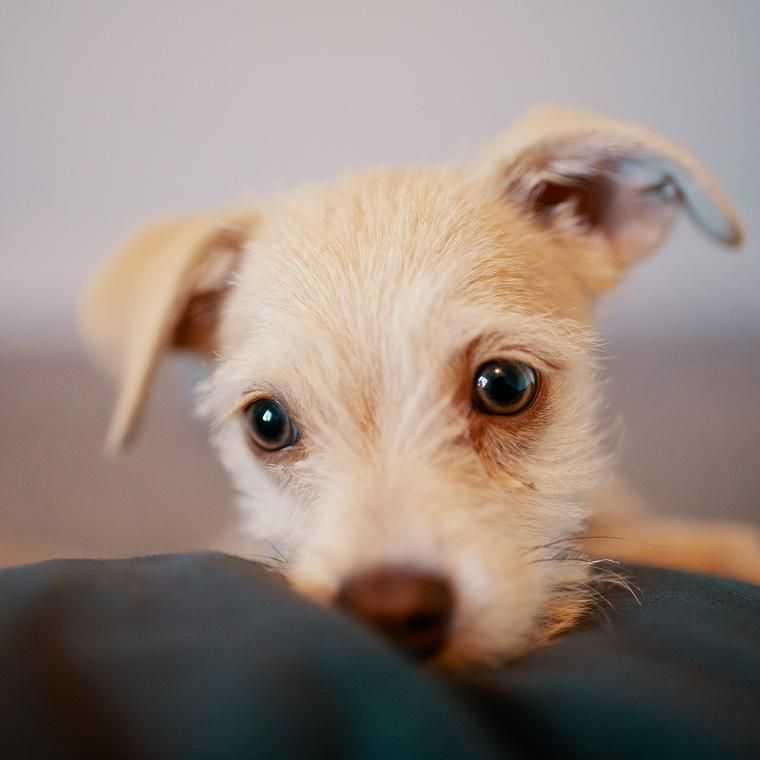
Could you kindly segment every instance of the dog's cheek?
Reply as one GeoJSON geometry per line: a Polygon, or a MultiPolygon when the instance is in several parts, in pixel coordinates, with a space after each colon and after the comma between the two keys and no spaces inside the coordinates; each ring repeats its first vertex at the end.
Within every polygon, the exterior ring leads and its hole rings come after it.
{"type": "Polygon", "coordinates": [[[308,534],[309,526],[308,515],[298,499],[294,497],[293,488],[284,487],[252,453],[239,425],[232,421],[224,426],[217,435],[216,443],[221,463],[228,473],[238,495],[236,501],[241,513],[241,530],[247,536],[269,547],[268,551],[274,552],[278,557],[289,561],[297,555],[308,534]]]}
{"type": "Polygon", "coordinates": [[[495,476],[500,488],[510,494],[511,511],[534,533],[534,544],[568,536],[580,528],[587,515],[587,497],[604,479],[608,466],[607,448],[599,423],[602,395],[590,360],[586,360],[562,374],[553,385],[553,394],[544,425],[518,457],[504,454],[495,476]]]}
{"type": "Polygon", "coordinates": [[[604,458],[600,456],[601,446],[598,421],[601,402],[601,394],[591,358],[586,357],[546,381],[542,396],[535,407],[519,417],[502,419],[478,416],[471,432],[473,445],[487,473],[501,490],[513,492],[516,487],[535,494],[538,499],[566,500],[574,498],[594,485],[604,458]]]}
{"type": "Polygon", "coordinates": [[[568,538],[580,523],[583,511],[573,505],[539,498],[535,492],[518,484],[504,490],[505,498],[498,506],[498,514],[485,503],[480,511],[474,508],[472,521],[456,530],[457,539],[444,546],[443,556],[448,557],[447,572],[455,580],[458,604],[453,638],[442,659],[442,666],[453,667],[475,663],[495,663],[518,656],[548,637],[570,613],[582,607],[584,582],[589,571],[585,563],[554,561],[557,549],[540,549],[544,544],[568,538]]]}
{"type": "Polygon", "coordinates": [[[437,664],[446,669],[455,669],[473,664],[497,664],[520,655],[540,636],[541,613],[548,593],[540,574],[523,561],[521,551],[507,540],[502,547],[495,544],[472,546],[461,554],[453,569],[457,591],[457,608],[450,642],[442,654],[437,664]]]}

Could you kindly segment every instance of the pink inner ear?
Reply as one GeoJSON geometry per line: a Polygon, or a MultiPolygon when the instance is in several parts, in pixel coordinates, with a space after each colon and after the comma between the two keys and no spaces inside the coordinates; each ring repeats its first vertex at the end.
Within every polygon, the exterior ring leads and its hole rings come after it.
{"type": "Polygon", "coordinates": [[[658,168],[649,163],[630,160],[604,163],[588,167],[587,173],[550,176],[539,180],[531,190],[529,204],[536,215],[547,223],[560,222],[571,223],[571,229],[582,234],[599,232],[609,240],[621,262],[627,263],[647,254],[662,241],[668,230],[681,199],[674,182],[658,168]]]}
{"type": "Polygon", "coordinates": [[[571,177],[561,180],[542,180],[536,185],[531,194],[531,203],[534,210],[540,217],[548,220],[561,208],[570,210],[584,228],[593,229],[601,226],[608,211],[610,198],[614,191],[614,186],[604,174],[584,177],[571,177]]]}
{"type": "Polygon", "coordinates": [[[662,243],[668,232],[676,214],[679,203],[679,196],[672,183],[644,190],[621,183],[613,185],[607,216],[604,220],[604,230],[615,247],[615,251],[621,262],[627,264],[649,254],[662,243]]]}

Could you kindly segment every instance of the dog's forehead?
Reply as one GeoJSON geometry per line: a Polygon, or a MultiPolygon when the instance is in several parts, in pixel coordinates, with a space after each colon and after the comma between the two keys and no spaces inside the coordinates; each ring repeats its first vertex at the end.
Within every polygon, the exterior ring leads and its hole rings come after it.
{"type": "Polygon", "coordinates": [[[310,190],[273,208],[247,250],[227,311],[225,323],[226,341],[252,355],[302,353],[315,346],[334,346],[353,358],[365,351],[375,356],[420,347],[433,360],[436,353],[443,358],[490,323],[502,321],[514,314],[573,316],[581,299],[578,287],[561,263],[553,261],[542,232],[498,194],[478,185],[462,168],[446,167],[433,169],[385,170],[348,178],[329,187],[310,190]]]}

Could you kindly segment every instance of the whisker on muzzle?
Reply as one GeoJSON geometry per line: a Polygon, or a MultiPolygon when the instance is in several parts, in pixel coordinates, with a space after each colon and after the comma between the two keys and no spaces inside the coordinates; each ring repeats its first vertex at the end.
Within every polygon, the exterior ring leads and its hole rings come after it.
{"type": "MultiPolygon", "coordinates": [[[[579,553],[571,554],[564,554],[546,557],[537,557],[529,561],[533,564],[546,562],[573,563],[581,563],[593,569],[590,578],[577,584],[576,588],[585,588],[586,592],[590,591],[597,583],[621,588],[630,594],[639,606],[642,604],[643,593],[641,589],[623,573],[611,568],[610,565],[621,567],[621,562],[608,558],[595,558],[579,553]]],[[[598,589],[595,592],[614,608],[598,589]]],[[[533,550],[538,551],[546,547],[542,546],[533,550]]],[[[549,546],[558,542],[550,542],[549,546]]]]}

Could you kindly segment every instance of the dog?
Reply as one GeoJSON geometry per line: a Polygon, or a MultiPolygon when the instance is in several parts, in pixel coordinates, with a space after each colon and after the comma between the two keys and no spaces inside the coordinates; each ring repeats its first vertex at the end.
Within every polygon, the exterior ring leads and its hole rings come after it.
{"type": "Polygon", "coordinates": [[[474,159],[444,165],[367,171],[324,186],[308,187],[268,205],[248,205],[164,221],[143,231],[96,276],[83,301],[82,318],[86,343],[99,364],[119,383],[118,397],[106,444],[115,453],[131,439],[158,362],[168,348],[193,350],[211,364],[199,391],[199,408],[210,424],[216,449],[238,492],[243,518],[236,554],[265,559],[300,592],[319,602],[341,606],[372,625],[413,656],[444,668],[496,664],[516,656],[573,625],[597,599],[594,577],[625,585],[626,579],[598,557],[640,561],[760,580],[760,542],[748,527],[658,518],[641,509],[611,478],[610,446],[598,421],[602,402],[593,316],[596,303],[637,263],[661,245],[679,208],[716,241],[735,247],[742,240],[741,222],[715,181],[686,151],[642,127],[557,107],[532,111],[474,159]]]}

